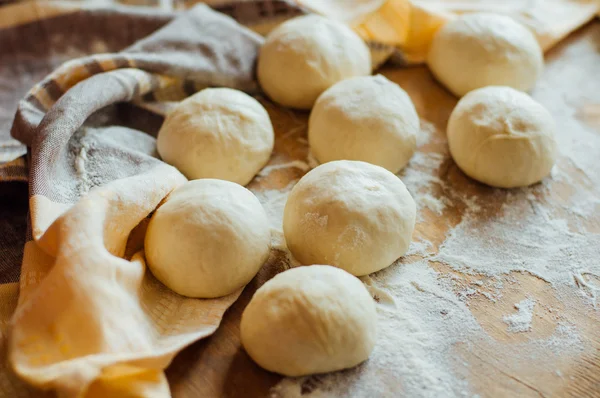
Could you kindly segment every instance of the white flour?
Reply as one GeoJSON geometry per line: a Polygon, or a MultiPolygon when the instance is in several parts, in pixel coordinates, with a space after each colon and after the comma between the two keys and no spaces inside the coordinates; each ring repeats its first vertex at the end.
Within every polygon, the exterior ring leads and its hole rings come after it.
{"type": "Polygon", "coordinates": [[[443,155],[436,153],[428,153],[416,152],[406,168],[398,174],[407,187],[415,199],[420,198],[416,200],[418,213],[418,221],[422,221],[422,209],[427,208],[436,214],[441,215],[449,202],[448,198],[435,196],[434,190],[444,187],[444,183],[439,177],[434,174],[439,168],[444,159],[443,155]]]}
{"type": "MultiPolygon", "coordinates": [[[[533,388],[520,378],[530,374],[532,368],[544,375],[554,375],[560,383],[570,368],[561,366],[590,352],[591,346],[580,329],[582,317],[598,317],[597,298],[600,287],[600,227],[596,213],[600,207],[600,133],[578,119],[578,108],[588,102],[600,104],[600,80],[589,81],[598,62],[593,40],[587,38],[573,43],[567,48],[578,60],[573,66],[571,57],[558,53],[547,69],[534,94],[557,119],[560,158],[550,178],[532,187],[513,190],[492,189],[469,181],[451,162],[445,146],[436,153],[417,151],[406,169],[399,174],[416,201],[420,214],[410,251],[397,264],[362,279],[378,303],[378,343],[368,361],[356,368],[324,375],[284,379],[271,390],[272,397],[381,397],[470,397],[485,393],[471,383],[483,374],[519,385],[531,394],[533,388]],[[447,229],[444,241],[436,242],[426,234],[431,222],[447,229]],[[481,317],[476,308],[495,308],[508,300],[512,304],[499,312],[490,312],[481,317]],[[546,325],[543,331],[537,330],[533,317],[546,325]],[[451,210],[459,218],[443,217],[451,210]],[[499,332],[489,334],[490,323],[499,332]],[[470,368],[469,363],[482,364],[474,369],[470,368]],[[510,299],[516,290],[520,296],[510,299]]],[[[256,192],[267,209],[274,231],[273,242],[279,250],[286,250],[281,227],[285,201],[295,181],[282,190],[256,192]]],[[[444,132],[424,120],[418,146],[444,144],[444,132]]],[[[554,386],[550,383],[537,387],[540,394],[552,395],[554,386]]],[[[313,168],[316,163],[310,158],[304,161],[313,168]]],[[[301,166],[294,162],[276,168],[301,166]]]]}
{"type": "Polygon", "coordinates": [[[528,298],[514,305],[518,312],[510,315],[504,316],[503,320],[508,326],[508,331],[514,333],[526,332],[531,330],[531,324],[533,316],[533,312],[535,305],[536,301],[530,298],[528,298]]]}
{"type": "Polygon", "coordinates": [[[398,174],[409,190],[415,199],[417,196],[420,200],[416,200],[418,221],[422,221],[422,209],[427,208],[436,214],[441,215],[449,202],[447,198],[435,195],[435,190],[440,189],[444,187],[444,182],[438,177],[436,172],[440,167],[445,158],[444,154],[428,152],[420,152],[418,149],[432,141],[442,141],[441,137],[436,135],[436,127],[427,121],[421,120],[421,131],[417,137],[417,151],[410,160],[409,165],[398,174]]]}

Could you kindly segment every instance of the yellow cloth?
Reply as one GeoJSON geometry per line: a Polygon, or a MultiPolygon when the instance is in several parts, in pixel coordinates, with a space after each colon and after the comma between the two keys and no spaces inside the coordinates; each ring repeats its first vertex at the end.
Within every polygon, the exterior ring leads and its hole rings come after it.
{"type": "Polygon", "coordinates": [[[600,11],[600,3],[595,0],[555,0],[533,1],[513,0],[499,1],[477,0],[330,0],[295,0],[300,4],[318,13],[350,24],[365,41],[391,45],[399,49],[405,62],[410,63],[419,63],[424,62],[430,42],[438,29],[448,20],[458,14],[470,12],[488,12],[509,15],[524,24],[532,30],[544,51],[548,50],[567,35],[593,18],[600,11]]]}
{"type": "MultiPolygon", "coordinates": [[[[30,205],[33,214],[53,214],[47,227],[43,223],[35,229],[36,240],[26,243],[21,278],[18,306],[13,319],[10,342],[11,361],[20,376],[37,387],[59,389],[64,397],[124,397],[169,396],[169,388],[163,371],[179,350],[199,339],[212,334],[218,325],[222,314],[242,291],[219,299],[199,300],[182,297],[168,290],[146,271],[142,249],[146,217],[171,190],[186,181],[183,176],[164,165],[137,176],[113,182],[93,190],[67,211],[44,197],[33,196],[30,205]],[[93,283],[95,295],[88,294],[93,283]],[[127,302],[126,306],[113,304],[127,302]]],[[[15,303],[11,301],[0,308],[0,315],[8,316],[15,303]]],[[[14,297],[15,286],[5,285],[6,296],[14,297]]]]}

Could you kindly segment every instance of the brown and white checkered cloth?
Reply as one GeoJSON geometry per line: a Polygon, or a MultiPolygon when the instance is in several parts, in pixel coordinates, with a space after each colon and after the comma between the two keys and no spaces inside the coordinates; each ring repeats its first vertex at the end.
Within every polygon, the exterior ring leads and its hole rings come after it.
{"type": "MultiPolygon", "coordinates": [[[[173,12],[128,8],[87,8],[69,3],[45,2],[8,5],[0,10],[0,396],[42,396],[20,380],[41,388],[58,390],[63,396],[170,396],[163,370],[181,348],[215,331],[225,310],[235,301],[240,292],[215,300],[191,300],[172,293],[147,273],[141,249],[146,218],[167,194],[186,180],[178,171],[157,159],[153,136],[161,125],[162,118],[143,109],[160,109],[147,105],[154,101],[178,100],[206,86],[227,86],[253,93],[259,89],[254,77],[254,62],[264,33],[283,20],[313,10],[333,17],[342,15],[371,46],[376,66],[390,57],[400,62],[421,62],[429,39],[445,19],[445,11],[461,11],[450,7],[458,1],[373,0],[374,9],[359,17],[345,7],[352,2],[309,0],[297,0],[303,7],[281,0],[231,1],[216,1],[219,13],[200,5],[179,16],[173,12]],[[6,367],[6,354],[19,378],[6,367]]],[[[549,13],[536,2],[533,10],[512,10],[517,15],[541,15],[532,27],[545,48],[594,16],[599,8],[594,0],[552,0],[553,6],[562,6],[560,25],[555,23],[556,13],[549,13]]],[[[472,11],[484,2],[468,1],[472,11]]]]}

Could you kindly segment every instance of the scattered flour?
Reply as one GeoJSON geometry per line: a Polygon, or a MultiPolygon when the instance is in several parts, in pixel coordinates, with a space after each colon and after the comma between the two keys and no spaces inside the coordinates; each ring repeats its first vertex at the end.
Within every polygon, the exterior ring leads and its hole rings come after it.
{"type": "Polygon", "coordinates": [[[435,260],[448,264],[463,272],[490,275],[498,275],[513,271],[526,271],[554,284],[574,284],[572,276],[584,272],[600,272],[598,260],[600,244],[600,234],[572,232],[565,220],[556,220],[549,209],[539,206],[531,206],[520,194],[508,198],[501,210],[501,214],[492,219],[483,221],[468,214],[464,216],[462,222],[450,231],[435,260]]]}
{"type": "Polygon", "coordinates": [[[533,316],[533,312],[536,301],[530,298],[527,298],[520,302],[515,304],[514,306],[518,311],[517,313],[510,315],[505,316],[503,319],[508,326],[507,330],[512,333],[516,333],[527,332],[531,330],[531,324],[533,316]]]}
{"type": "Polygon", "coordinates": [[[423,239],[418,241],[414,240],[412,241],[408,251],[405,256],[417,255],[430,254],[430,250],[433,246],[433,245],[430,241],[423,239]]]}
{"type": "Polygon", "coordinates": [[[407,187],[409,191],[415,199],[417,206],[419,221],[422,220],[420,212],[424,207],[439,215],[441,215],[446,206],[449,204],[449,198],[434,194],[434,190],[445,187],[444,182],[435,174],[445,158],[442,154],[421,152],[416,152],[413,156],[407,167],[401,171],[398,175],[407,187]]]}
{"type": "Polygon", "coordinates": [[[544,352],[551,352],[555,355],[559,355],[567,351],[580,353],[584,351],[585,347],[581,337],[575,325],[567,322],[559,322],[554,333],[550,338],[533,343],[540,346],[542,350],[542,356],[544,352]]]}
{"type": "Polygon", "coordinates": [[[424,119],[420,119],[420,130],[417,136],[417,148],[421,148],[427,144],[431,141],[436,138],[436,129],[435,125],[424,119]]]}

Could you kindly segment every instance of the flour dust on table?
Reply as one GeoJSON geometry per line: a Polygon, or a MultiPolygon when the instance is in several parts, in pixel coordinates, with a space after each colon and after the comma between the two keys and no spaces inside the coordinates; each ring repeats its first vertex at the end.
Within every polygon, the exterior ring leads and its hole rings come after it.
{"type": "Polygon", "coordinates": [[[513,333],[526,332],[531,330],[531,324],[533,316],[533,311],[535,306],[536,300],[528,298],[514,304],[515,309],[517,309],[516,313],[509,315],[503,317],[503,320],[508,326],[507,330],[513,333]]]}

